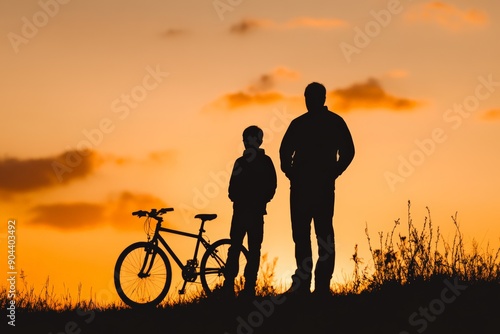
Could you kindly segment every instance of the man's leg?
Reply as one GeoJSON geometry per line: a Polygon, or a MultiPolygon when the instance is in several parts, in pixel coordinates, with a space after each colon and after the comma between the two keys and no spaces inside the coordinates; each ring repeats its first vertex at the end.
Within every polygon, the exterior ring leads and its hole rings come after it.
{"type": "Polygon", "coordinates": [[[247,220],[247,228],[248,248],[249,252],[245,269],[244,273],[245,279],[245,289],[252,295],[255,291],[255,287],[257,279],[258,271],[260,263],[261,250],[261,246],[263,239],[264,223],[262,215],[257,215],[252,219],[247,220]]]}
{"type": "Polygon", "coordinates": [[[310,291],[312,264],[311,233],[310,235],[312,215],[308,201],[304,199],[305,194],[299,190],[292,189],[290,199],[292,231],[293,240],[295,244],[295,256],[297,267],[295,273],[292,277],[293,281],[292,286],[292,291],[300,290],[306,292],[310,291]]]}
{"type": "Polygon", "coordinates": [[[317,202],[318,204],[315,211],[314,220],[315,231],[318,245],[318,258],[315,269],[315,291],[320,292],[329,292],[331,278],[334,270],[335,260],[335,244],[333,224],[334,190],[323,195],[322,198],[317,202]]]}

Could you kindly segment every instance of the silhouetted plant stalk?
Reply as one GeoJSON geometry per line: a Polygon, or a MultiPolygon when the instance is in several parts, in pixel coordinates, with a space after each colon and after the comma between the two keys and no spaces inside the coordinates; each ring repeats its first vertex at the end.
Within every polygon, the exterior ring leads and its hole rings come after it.
{"type": "Polygon", "coordinates": [[[493,253],[488,244],[485,250],[481,252],[476,241],[472,241],[471,251],[467,252],[457,218],[457,214],[451,217],[455,228],[455,234],[451,245],[442,238],[438,227],[435,236],[429,207],[421,231],[416,227],[411,216],[411,205],[409,200],[408,205],[408,226],[407,235],[399,235],[398,241],[394,242],[396,228],[401,224],[399,219],[395,221],[393,228],[389,234],[379,233],[379,248],[373,249],[367,226],[365,230],[371,255],[373,260],[373,272],[371,276],[362,276],[365,280],[357,282],[361,277],[357,272],[360,268],[355,264],[355,271],[353,279],[355,288],[362,285],[368,290],[375,290],[387,285],[401,285],[410,284],[417,281],[428,281],[436,277],[458,277],[458,279],[469,283],[498,281],[500,277],[500,266],[499,261],[500,247],[493,253]]]}
{"type": "MultiPolygon", "coordinates": [[[[81,282],[78,286],[78,291],[77,302],[73,301],[68,288],[64,287],[64,293],[60,295],[56,295],[54,286],[50,284],[50,277],[48,277],[38,293],[33,286],[28,284],[27,277],[23,269],[20,272],[21,285],[16,293],[16,308],[29,312],[56,311],[64,311],[80,309],[86,310],[100,308],[109,308],[113,305],[96,305],[91,295],[89,300],[81,300],[82,285],[81,282]]],[[[9,301],[6,288],[2,287],[0,290],[0,307],[6,308],[9,301]]]]}
{"type": "Polygon", "coordinates": [[[278,258],[274,258],[272,262],[268,262],[268,255],[266,252],[261,259],[259,273],[256,285],[256,294],[263,296],[272,295],[276,295],[278,292],[275,286],[275,270],[278,258]]]}

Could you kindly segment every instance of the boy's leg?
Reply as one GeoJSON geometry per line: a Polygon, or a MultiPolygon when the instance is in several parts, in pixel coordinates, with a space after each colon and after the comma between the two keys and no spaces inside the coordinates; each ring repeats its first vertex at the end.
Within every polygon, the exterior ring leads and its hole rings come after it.
{"type": "Polygon", "coordinates": [[[232,219],[230,233],[230,237],[232,245],[229,247],[228,254],[224,276],[225,276],[224,287],[229,289],[234,288],[234,280],[238,273],[239,269],[239,264],[240,248],[242,244],[245,233],[244,225],[242,220],[243,216],[236,213],[234,213],[232,219]]]}
{"type": "Polygon", "coordinates": [[[260,263],[261,249],[261,245],[263,240],[264,222],[262,215],[253,215],[253,218],[251,218],[246,221],[247,225],[248,247],[249,252],[245,269],[244,273],[245,279],[245,290],[248,290],[250,292],[254,292],[260,263]]]}

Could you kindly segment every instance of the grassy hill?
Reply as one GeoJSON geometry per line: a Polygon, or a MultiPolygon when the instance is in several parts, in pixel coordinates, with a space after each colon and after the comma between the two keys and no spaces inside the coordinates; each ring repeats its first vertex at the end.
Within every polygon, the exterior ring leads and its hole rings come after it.
{"type": "MultiPolygon", "coordinates": [[[[452,219],[456,227],[455,237],[449,242],[442,239],[438,229],[433,228],[430,213],[419,230],[413,222],[409,211],[405,233],[399,232],[402,224],[397,220],[392,230],[386,234],[380,233],[376,249],[366,229],[367,240],[372,257],[370,266],[363,266],[363,260],[358,257],[356,246],[352,259],[356,266],[348,283],[332,285],[332,296],[319,300],[312,296],[297,297],[282,294],[273,284],[275,262],[270,263],[264,257],[259,278],[257,296],[250,299],[195,296],[183,301],[166,301],[156,308],[146,309],[130,309],[121,304],[97,305],[92,301],[75,301],[69,296],[61,300],[54,297],[47,287],[37,296],[32,289],[25,289],[18,296],[16,314],[16,327],[8,326],[9,332],[24,333],[80,334],[85,333],[245,333],[394,333],[398,334],[429,333],[498,333],[500,326],[500,248],[480,250],[476,243],[466,248],[456,217],[452,219]]],[[[0,304],[5,311],[8,306],[7,290],[3,288],[0,292],[0,304]]]]}
{"type": "Polygon", "coordinates": [[[115,308],[55,311],[18,312],[16,332],[22,333],[197,333],[399,333],[496,333],[499,327],[500,301],[500,287],[498,282],[469,285],[460,281],[457,292],[448,288],[456,283],[450,278],[442,278],[409,286],[387,287],[376,291],[357,294],[337,295],[322,301],[316,300],[312,297],[298,298],[276,295],[259,296],[252,300],[225,300],[201,298],[185,304],[177,304],[151,309],[136,310],[115,308]]]}

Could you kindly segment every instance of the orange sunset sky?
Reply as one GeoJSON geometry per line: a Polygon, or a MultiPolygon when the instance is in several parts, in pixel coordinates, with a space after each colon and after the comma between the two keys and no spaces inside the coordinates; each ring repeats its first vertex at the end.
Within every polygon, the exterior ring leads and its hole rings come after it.
{"type": "MultiPolygon", "coordinates": [[[[199,223],[192,217],[197,213],[218,213],[218,219],[207,223],[207,234],[213,242],[229,235],[232,205],[227,196],[229,173],[236,158],[242,154],[241,132],[252,123],[264,129],[264,148],[278,171],[278,191],[268,207],[262,252],[278,260],[276,271],[279,282],[287,286],[294,264],[288,201],[288,181],[279,168],[279,144],[290,121],[304,112],[303,91],[308,82],[319,81],[328,88],[327,105],[346,120],[356,145],[356,156],[347,171],[337,180],[335,214],[337,262],[333,280],[340,283],[351,273],[354,244],[359,244],[360,255],[370,264],[364,226],[368,225],[372,242],[380,231],[389,231],[398,217],[406,223],[407,201],[411,200],[414,223],[421,228],[428,205],[433,223],[447,240],[455,235],[451,216],[456,213],[467,245],[475,238],[480,248],[498,247],[500,232],[500,43],[500,2],[491,0],[465,1],[342,1],[320,0],[296,1],[240,0],[156,0],[134,1],[4,0],[0,2],[1,49],[0,198],[2,269],[7,266],[7,220],[16,219],[16,269],[24,271],[28,283],[40,290],[48,277],[58,294],[68,289],[74,296],[80,282],[84,299],[92,293],[101,302],[117,298],[112,282],[113,266],[120,252],[131,243],[145,238],[142,221],[130,215],[131,211],[167,206],[176,208],[165,217],[169,226],[195,232],[199,223]]],[[[186,260],[193,243],[174,237],[173,241],[186,260]]],[[[175,270],[171,291],[176,291],[182,279],[175,270]]],[[[398,232],[407,232],[404,224],[398,232]]]]}

